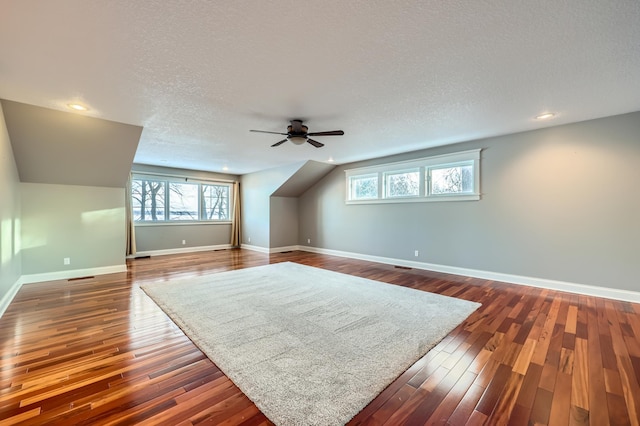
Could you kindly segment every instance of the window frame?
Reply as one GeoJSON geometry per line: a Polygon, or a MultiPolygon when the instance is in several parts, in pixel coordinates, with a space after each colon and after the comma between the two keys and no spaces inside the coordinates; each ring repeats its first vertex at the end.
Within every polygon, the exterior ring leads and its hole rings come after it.
{"type": "Polygon", "coordinates": [[[421,167],[411,167],[413,168],[401,169],[387,170],[382,172],[382,176],[381,174],[383,189],[381,198],[390,200],[407,199],[418,197],[423,193],[423,181],[421,178],[422,174],[420,168],[421,167]],[[389,195],[389,176],[404,174],[409,173],[415,173],[416,171],[418,174],[418,193],[415,195],[389,195]]]}
{"type": "Polygon", "coordinates": [[[480,186],[480,160],[481,148],[454,153],[403,161],[345,170],[346,183],[345,204],[405,203],[410,202],[470,201],[476,201],[481,199],[480,186]],[[473,192],[458,193],[432,194],[429,178],[431,170],[451,167],[472,165],[473,187],[473,192]],[[387,175],[410,172],[419,170],[419,195],[399,196],[387,196],[387,175]],[[352,193],[351,182],[359,177],[378,175],[378,198],[356,199],[351,198],[352,193]]]}
{"type": "MultiPolygon", "coordinates": [[[[136,181],[145,181],[162,182],[164,186],[164,214],[162,219],[154,220],[137,220],[135,212],[132,215],[134,219],[133,222],[135,226],[158,226],[212,224],[231,224],[233,216],[233,186],[234,182],[230,181],[204,179],[155,174],[140,172],[132,172],[131,186],[136,181]],[[178,184],[182,184],[197,185],[197,218],[193,219],[171,219],[171,183],[178,184]],[[205,219],[203,192],[203,186],[222,186],[227,187],[227,208],[228,214],[226,219],[205,219]]],[[[134,206],[133,191],[131,187],[130,192],[132,211],[134,206]]]]}
{"type": "Polygon", "coordinates": [[[377,196],[373,197],[359,198],[354,198],[354,200],[360,201],[364,201],[375,200],[380,198],[381,187],[378,175],[374,173],[367,173],[363,174],[354,176],[350,176],[347,178],[349,191],[348,197],[351,198],[352,194],[353,194],[352,185],[353,180],[362,179],[368,179],[374,177],[378,180],[376,187],[377,196]]]}

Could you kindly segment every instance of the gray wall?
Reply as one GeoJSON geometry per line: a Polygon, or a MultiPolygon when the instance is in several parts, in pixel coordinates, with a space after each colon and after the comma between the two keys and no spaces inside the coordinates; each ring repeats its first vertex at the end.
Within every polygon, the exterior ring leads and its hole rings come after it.
{"type": "Polygon", "coordinates": [[[270,248],[276,248],[281,247],[294,246],[298,244],[298,198],[290,197],[278,197],[272,196],[270,199],[270,248]]]}
{"type": "Polygon", "coordinates": [[[640,289],[640,112],[465,143],[338,167],[299,198],[299,244],[306,245],[306,239],[311,237],[313,247],[413,261],[636,291],[640,289]],[[345,169],[465,150],[481,147],[481,201],[351,205],[345,205],[345,169]],[[420,257],[414,257],[414,250],[420,250],[420,257]]]}
{"type": "Polygon", "coordinates": [[[182,248],[227,245],[230,243],[231,224],[182,224],[160,225],[138,225],[135,230],[136,234],[136,248],[138,253],[142,252],[160,250],[168,250],[182,248]],[[182,243],[183,239],[185,242],[184,246],[182,243]]]}
{"type": "Polygon", "coordinates": [[[22,251],[22,274],[34,274],[100,267],[125,266],[125,223],[124,188],[114,188],[27,183],[21,183],[22,251]],[[71,265],[63,265],[63,260],[66,256],[71,259],[71,265]]]}
{"type": "Polygon", "coordinates": [[[11,287],[17,282],[21,275],[20,228],[20,197],[18,171],[14,159],[12,148],[7,130],[1,104],[0,107],[0,301],[8,292],[11,287]]]}
{"type": "MultiPolygon", "coordinates": [[[[135,226],[136,242],[136,251],[141,252],[182,249],[196,247],[226,245],[230,244],[231,230],[231,223],[213,223],[209,224],[147,224],[135,226]],[[181,244],[184,239],[186,244],[181,244]]],[[[235,175],[153,166],[148,165],[134,164],[131,170],[135,173],[149,173],[173,176],[184,176],[189,178],[210,180],[239,181],[239,176],[235,175]]]]}
{"type": "Polygon", "coordinates": [[[284,223],[280,226],[279,222],[286,219],[270,214],[271,203],[270,199],[272,194],[296,172],[302,166],[301,162],[291,165],[243,175],[241,179],[242,221],[242,243],[265,248],[271,247],[270,230],[272,226],[281,227],[287,227],[284,223]]]}

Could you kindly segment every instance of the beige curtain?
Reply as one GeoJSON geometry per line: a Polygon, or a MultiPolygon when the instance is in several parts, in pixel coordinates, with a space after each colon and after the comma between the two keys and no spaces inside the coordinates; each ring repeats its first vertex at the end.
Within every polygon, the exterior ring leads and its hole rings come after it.
{"type": "Polygon", "coordinates": [[[132,179],[132,175],[130,172],[126,187],[125,195],[126,225],[126,256],[133,255],[136,253],[135,230],[132,206],[132,198],[131,187],[132,179]]]}
{"type": "Polygon", "coordinates": [[[231,232],[231,241],[230,243],[232,247],[240,247],[241,243],[241,216],[240,193],[240,182],[234,182],[233,189],[233,214],[231,232]]]}

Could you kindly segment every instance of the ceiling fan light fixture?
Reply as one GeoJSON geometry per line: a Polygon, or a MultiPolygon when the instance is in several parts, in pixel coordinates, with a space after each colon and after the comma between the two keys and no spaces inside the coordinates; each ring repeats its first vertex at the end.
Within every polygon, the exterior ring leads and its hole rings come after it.
{"type": "Polygon", "coordinates": [[[286,138],[291,142],[296,145],[300,145],[304,144],[307,140],[307,138],[303,136],[290,136],[286,138]]]}

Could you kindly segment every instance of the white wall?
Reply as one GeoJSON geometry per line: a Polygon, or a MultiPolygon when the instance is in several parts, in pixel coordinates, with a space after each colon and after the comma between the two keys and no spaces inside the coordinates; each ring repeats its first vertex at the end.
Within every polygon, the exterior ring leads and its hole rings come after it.
{"type": "Polygon", "coordinates": [[[21,275],[20,222],[20,202],[19,179],[18,173],[12,150],[12,148],[7,130],[1,104],[0,107],[0,314],[2,311],[5,295],[8,299],[21,275]]]}
{"type": "Polygon", "coordinates": [[[306,245],[306,239],[311,238],[314,246],[324,249],[468,269],[635,291],[640,290],[640,112],[465,143],[365,162],[340,166],[302,196],[299,201],[300,222],[299,245],[306,245]],[[345,205],[345,169],[465,150],[481,148],[481,201],[351,205],[345,205]],[[419,250],[420,256],[414,258],[414,250],[419,250]]]}
{"type": "Polygon", "coordinates": [[[22,249],[23,275],[61,273],[94,268],[119,267],[125,270],[125,188],[115,188],[21,183],[22,213],[22,249]],[[66,257],[70,258],[71,264],[65,266],[62,260],[66,257]]]}

